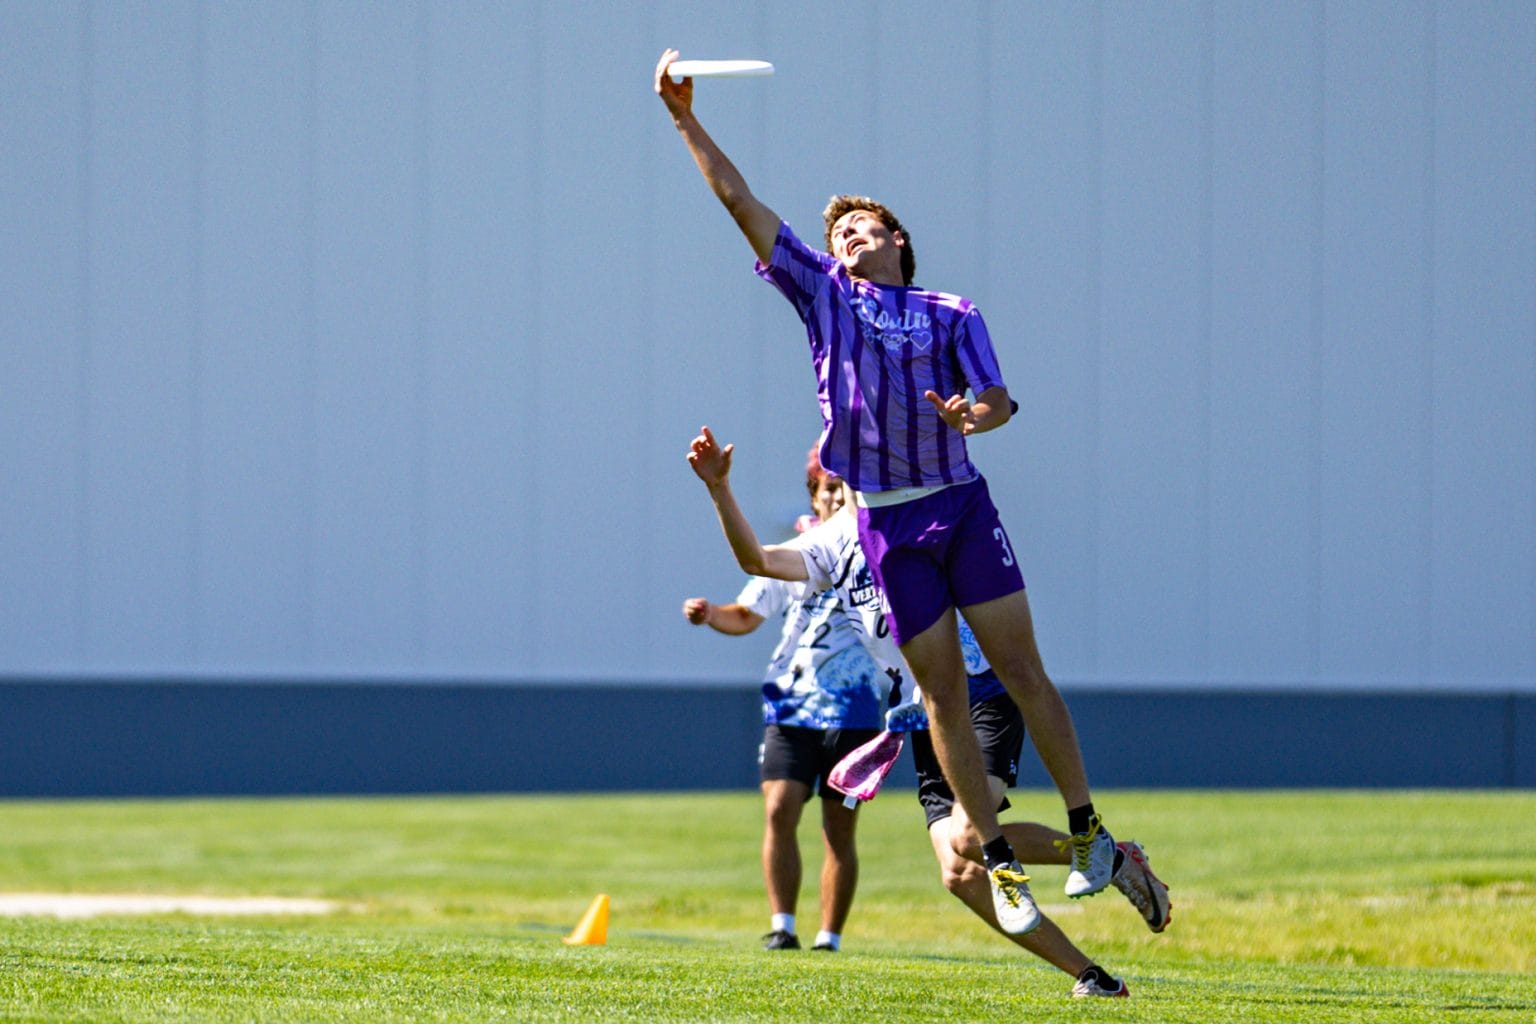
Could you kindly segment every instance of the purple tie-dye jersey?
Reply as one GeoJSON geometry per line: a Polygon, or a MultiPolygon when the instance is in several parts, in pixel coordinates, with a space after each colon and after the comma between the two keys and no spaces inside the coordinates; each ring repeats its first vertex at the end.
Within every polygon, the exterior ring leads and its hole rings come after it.
{"type": "Polygon", "coordinates": [[[755,270],[788,298],[805,323],[818,381],[818,398],[825,426],[819,447],[823,464],[862,492],[966,482],[978,475],[968,458],[963,435],[947,425],[923,393],[930,389],[945,398],[971,390],[976,395],[1003,382],[984,321],[971,302],[959,296],[909,287],[878,285],[851,278],[838,259],[806,245],[782,222],[768,265],[758,261],[755,270]]]}

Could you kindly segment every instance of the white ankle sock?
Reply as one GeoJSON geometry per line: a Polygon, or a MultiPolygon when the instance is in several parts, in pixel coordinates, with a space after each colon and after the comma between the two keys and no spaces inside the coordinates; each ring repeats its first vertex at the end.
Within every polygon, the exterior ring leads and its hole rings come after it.
{"type": "Polygon", "coordinates": [[[791,934],[795,934],[795,914],[776,913],[771,915],[771,931],[782,931],[791,934]]]}
{"type": "Polygon", "coordinates": [[[834,950],[840,950],[840,933],[835,933],[824,930],[820,930],[817,934],[813,946],[829,945],[834,950]]]}

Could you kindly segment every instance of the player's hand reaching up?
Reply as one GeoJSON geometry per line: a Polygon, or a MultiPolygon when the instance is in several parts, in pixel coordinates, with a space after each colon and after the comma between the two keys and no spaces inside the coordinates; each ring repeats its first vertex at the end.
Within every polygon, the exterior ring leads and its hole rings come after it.
{"type": "Polygon", "coordinates": [[[685,78],[680,82],[674,82],[667,72],[667,66],[679,58],[679,50],[669,49],[662,54],[655,71],[654,89],[675,119],[690,112],[693,92],[693,81],[691,77],[685,78]]]}
{"type": "Polygon", "coordinates": [[[709,487],[724,483],[728,477],[734,445],[728,444],[721,448],[708,427],[704,425],[701,429],[701,434],[692,441],[687,459],[695,474],[709,487]]]}

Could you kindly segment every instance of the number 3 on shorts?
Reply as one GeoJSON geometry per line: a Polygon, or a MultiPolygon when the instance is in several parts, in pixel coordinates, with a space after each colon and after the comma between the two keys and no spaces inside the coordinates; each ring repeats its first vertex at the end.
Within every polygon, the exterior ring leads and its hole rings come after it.
{"type": "Polygon", "coordinates": [[[1016,563],[1007,537],[1002,527],[999,526],[994,529],[994,536],[1002,547],[1003,553],[1002,565],[1011,567],[1016,563]]]}

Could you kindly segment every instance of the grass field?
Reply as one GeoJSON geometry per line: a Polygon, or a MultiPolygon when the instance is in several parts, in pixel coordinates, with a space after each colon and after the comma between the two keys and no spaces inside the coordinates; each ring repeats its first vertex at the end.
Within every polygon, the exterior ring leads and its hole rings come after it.
{"type": "MultiPolygon", "coordinates": [[[[0,803],[0,891],[320,897],[343,905],[328,917],[202,917],[0,918],[0,1021],[1015,1021],[1514,1022],[1536,1021],[1536,793],[1513,792],[1102,792],[1097,801],[1121,838],[1139,838],[1174,894],[1174,925],[1155,937],[1115,891],[1072,905],[1059,896],[1064,868],[1038,869],[1034,886],[1045,908],[1092,957],[1130,981],[1131,1000],[1069,1000],[1070,980],[987,931],[941,888],[910,792],[886,793],[861,813],[862,888],[840,954],[765,953],[756,948],[767,918],[758,865],[759,801],[754,793],[594,796],[0,803]],[[607,945],[569,948],[560,942],[599,891],[612,897],[607,945]]],[[[1045,792],[1024,792],[1011,815],[1059,823],[1059,802],[1045,792]]],[[[799,911],[803,929],[815,930],[815,831],[803,827],[809,882],[799,911]]]]}

